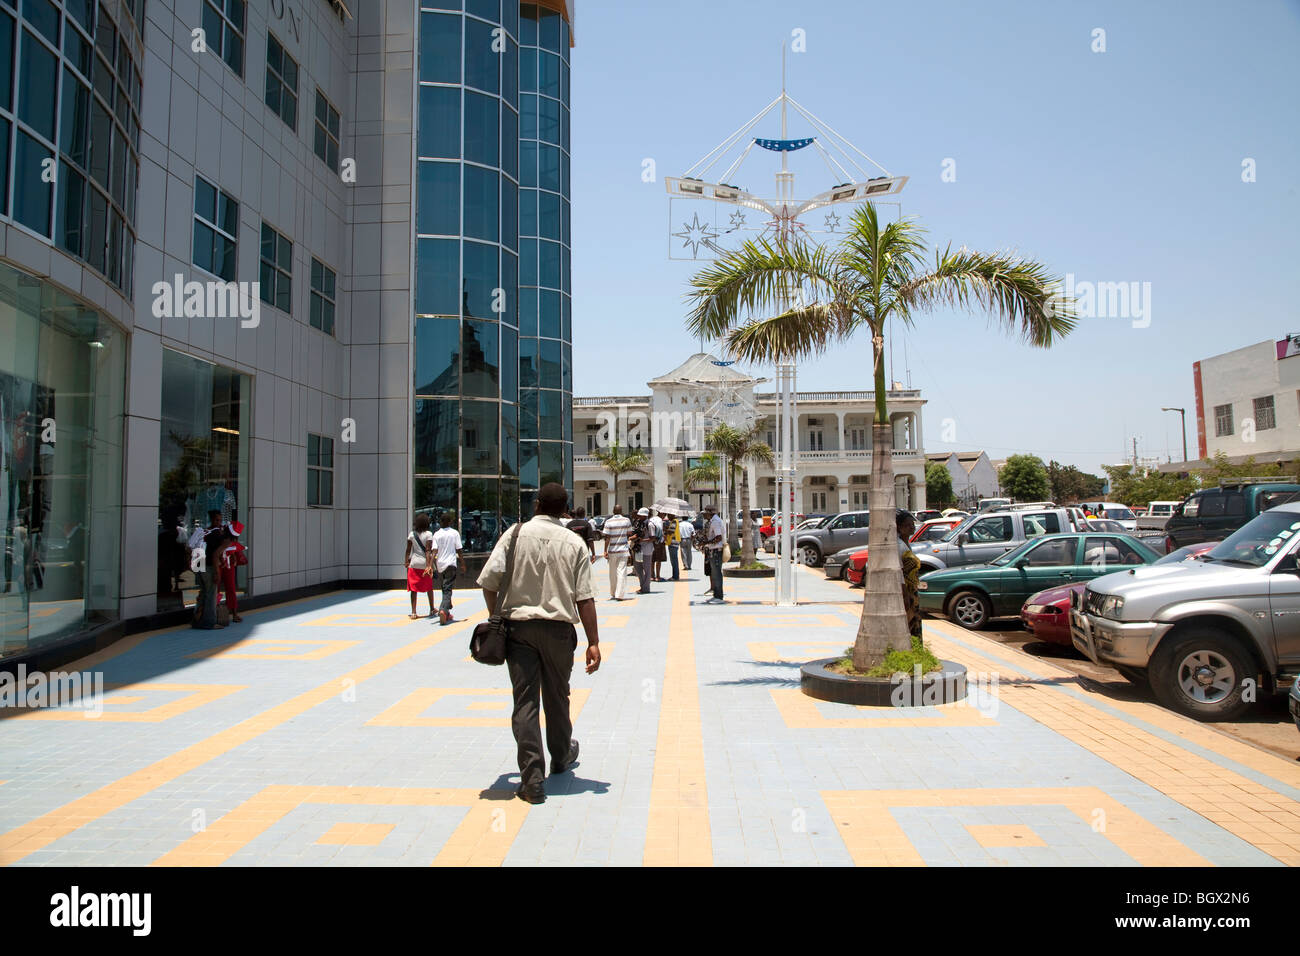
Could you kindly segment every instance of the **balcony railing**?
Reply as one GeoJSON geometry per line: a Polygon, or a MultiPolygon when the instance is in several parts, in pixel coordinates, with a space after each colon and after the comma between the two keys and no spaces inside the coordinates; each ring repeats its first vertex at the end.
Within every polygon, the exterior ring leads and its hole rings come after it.
{"type": "MultiPolygon", "coordinates": [[[[872,456],[871,450],[819,450],[815,451],[799,451],[799,461],[851,461],[870,460],[872,456]]],[[[893,458],[909,458],[922,456],[923,452],[918,449],[892,449],[893,458]]]]}
{"type": "Polygon", "coordinates": [[[650,396],[617,396],[595,397],[575,397],[573,399],[573,406],[606,406],[629,405],[648,405],[650,401],[650,396]]]}
{"type": "MultiPolygon", "coordinates": [[[[875,394],[873,391],[832,391],[798,392],[795,398],[797,403],[812,402],[847,401],[873,402],[875,394]]],[[[919,389],[887,390],[887,398],[909,399],[920,398],[921,393],[919,389]]],[[[777,397],[774,392],[754,393],[754,401],[767,404],[775,404],[777,397]]]]}

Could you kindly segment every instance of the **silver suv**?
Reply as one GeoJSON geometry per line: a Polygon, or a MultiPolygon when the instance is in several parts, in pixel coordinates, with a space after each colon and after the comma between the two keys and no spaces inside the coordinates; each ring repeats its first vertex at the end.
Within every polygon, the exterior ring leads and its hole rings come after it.
{"type": "Polygon", "coordinates": [[[972,516],[952,530],[942,540],[915,544],[912,549],[922,565],[921,573],[976,564],[985,564],[1036,536],[1074,531],[1065,508],[1034,510],[998,510],[972,516]]]}
{"type": "Polygon", "coordinates": [[[847,547],[856,546],[866,547],[868,543],[869,512],[864,510],[840,514],[815,527],[796,531],[795,548],[802,563],[811,567],[819,567],[827,556],[847,547]]]}
{"type": "Polygon", "coordinates": [[[1069,620],[1073,645],[1096,663],[1111,664],[1135,684],[1148,680],[1157,700],[1174,710],[1204,721],[1227,720],[1242,714],[1259,693],[1284,689],[1300,669],[1300,503],[1282,505],[1262,513],[1196,560],[1138,568],[1098,578],[1074,598],[1069,620]]]}

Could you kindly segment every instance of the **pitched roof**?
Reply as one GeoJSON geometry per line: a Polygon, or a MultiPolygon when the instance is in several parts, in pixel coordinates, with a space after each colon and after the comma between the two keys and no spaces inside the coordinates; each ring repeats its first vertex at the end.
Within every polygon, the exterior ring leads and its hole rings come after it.
{"type": "Polygon", "coordinates": [[[675,369],[651,380],[647,384],[651,386],[662,384],[667,385],[685,383],[713,383],[750,384],[766,380],[753,377],[736,369],[735,365],[719,365],[716,357],[708,353],[701,352],[693,355],[675,369]]]}

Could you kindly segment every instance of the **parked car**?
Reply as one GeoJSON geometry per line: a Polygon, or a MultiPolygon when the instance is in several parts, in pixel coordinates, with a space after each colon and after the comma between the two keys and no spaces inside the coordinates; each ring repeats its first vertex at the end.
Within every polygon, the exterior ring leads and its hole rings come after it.
{"type": "Polygon", "coordinates": [[[1116,568],[1154,563],[1160,555],[1134,539],[1122,534],[1084,534],[1072,533],[1046,535],[1029,541],[986,564],[966,566],[922,574],[918,596],[921,610],[945,614],[955,623],[974,630],[983,629],[992,618],[1017,615],[1029,596],[1047,588],[1110,574],[1116,568]]]}
{"type": "Polygon", "coordinates": [[[860,546],[867,541],[870,511],[862,510],[835,515],[815,528],[805,529],[796,533],[795,542],[802,563],[811,567],[820,567],[826,556],[851,545],[860,546]]]}
{"type": "Polygon", "coordinates": [[[1092,514],[1098,519],[1102,519],[1119,521],[1127,531],[1137,531],[1137,518],[1128,506],[1120,503],[1108,502],[1096,502],[1080,505],[1084,510],[1092,514]]]}
{"type": "Polygon", "coordinates": [[[935,509],[926,509],[913,512],[914,517],[918,524],[937,518],[942,517],[942,511],[935,509]]]}
{"type": "Polygon", "coordinates": [[[1143,514],[1138,514],[1138,529],[1163,530],[1168,519],[1182,503],[1181,501],[1151,501],[1143,514]]]}
{"type": "MultiPolygon", "coordinates": [[[[944,536],[961,522],[961,518],[954,517],[944,518],[940,517],[926,522],[920,526],[909,540],[911,544],[941,540],[944,536]]],[[[862,583],[869,554],[867,547],[852,552],[841,577],[855,587],[862,583]]]]}
{"type": "Polygon", "coordinates": [[[1006,511],[977,514],[966,519],[939,541],[916,543],[911,547],[922,565],[922,573],[948,568],[987,563],[1034,537],[1071,531],[1072,527],[1064,508],[1040,511],[1006,511]]]}
{"type": "Polygon", "coordinates": [[[1164,527],[1168,551],[1196,541],[1223,540],[1260,514],[1277,505],[1296,500],[1300,495],[1300,484],[1284,481],[1269,481],[1258,480],[1227,484],[1193,493],[1170,516],[1164,527]]]}
{"type": "Polygon", "coordinates": [[[1298,676],[1292,685],[1289,696],[1289,711],[1296,724],[1298,730],[1300,730],[1300,676],[1298,676]]]}
{"type": "MultiPolygon", "coordinates": [[[[796,515],[797,522],[795,526],[796,535],[801,531],[817,527],[829,521],[835,515],[814,515],[808,516],[796,515]]],[[[766,537],[763,543],[764,550],[771,553],[776,553],[780,532],[779,524],[777,524],[773,534],[766,537]]]]}
{"type": "Polygon", "coordinates": [[[851,566],[851,560],[856,554],[863,553],[858,545],[851,545],[827,557],[824,564],[824,570],[828,579],[839,580],[848,580],[848,573],[851,566]]]}
{"type": "Polygon", "coordinates": [[[990,498],[979,498],[977,504],[977,513],[982,513],[1004,505],[1008,505],[1012,504],[1012,500],[1008,498],[994,497],[990,498]]]}
{"type": "MultiPolygon", "coordinates": [[[[1066,585],[1050,588],[1030,596],[1021,608],[1020,617],[1026,629],[1038,640],[1073,648],[1069,624],[1069,613],[1073,594],[1083,592],[1087,585],[1086,580],[1066,585]]],[[[1185,547],[1159,558],[1154,564],[1166,564],[1195,558],[1214,547],[1213,541],[1185,547]]]]}
{"type": "Polygon", "coordinates": [[[1229,720],[1243,713],[1256,695],[1254,688],[1266,693],[1285,688],[1300,670],[1300,568],[1296,565],[1300,537],[1300,502],[1283,504],[1254,517],[1197,560],[1109,575],[1092,582],[1076,599],[1070,614],[1072,644],[1095,662],[1146,673],[1155,696],[1165,706],[1203,721],[1229,720]]]}

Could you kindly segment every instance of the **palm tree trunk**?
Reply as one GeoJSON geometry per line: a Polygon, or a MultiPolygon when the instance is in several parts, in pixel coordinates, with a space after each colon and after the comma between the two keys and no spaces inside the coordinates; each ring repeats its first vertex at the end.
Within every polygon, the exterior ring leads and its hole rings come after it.
{"type": "Polygon", "coordinates": [[[752,521],[750,517],[750,504],[748,482],[742,480],[741,497],[741,566],[746,567],[754,562],[754,543],[752,539],[752,521]]]}
{"type": "Polygon", "coordinates": [[[888,420],[883,359],[883,339],[878,337],[874,341],[876,357],[875,381],[876,399],[876,416],[872,430],[872,465],[869,498],[870,521],[868,543],[868,563],[864,586],[863,609],[853,651],[854,669],[865,671],[881,663],[889,649],[910,650],[911,643],[903,601],[901,567],[896,541],[895,494],[892,460],[892,428],[888,420]]]}

